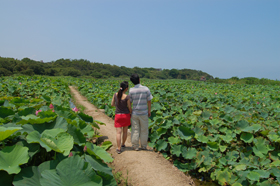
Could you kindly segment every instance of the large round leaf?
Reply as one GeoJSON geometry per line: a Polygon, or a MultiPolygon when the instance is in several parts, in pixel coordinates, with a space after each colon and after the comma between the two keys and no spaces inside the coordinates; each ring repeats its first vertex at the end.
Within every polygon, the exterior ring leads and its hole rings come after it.
{"type": "Polygon", "coordinates": [[[85,143],[86,141],[86,139],[80,129],[79,129],[73,125],[69,125],[68,128],[68,133],[72,135],[74,139],[74,143],[79,145],[79,146],[85,143]]]}
{"type": "Polygon", "coordinates": [[[157,141],[157,145],[156,146],[158,151],[165,150],[166,150],[166,149],[168,145],[168,144],[165,140],[161,139],[157,141]]]}
{"type": "Polygon", "coordinates": [[[21,169],[19,166],[28,162],[29,158],[28,153],[28,149],[27,147],[23,147],[19,145],[15,145],[13,146],[9,146],[5,147],[1,152],[0,150],[0,170],[4,170],[8,172],[10,174],[15,174],[19,173],[21,169]]]}
{"type": "Polygon", "coordinates": [[[106,152],[103,148],[92,144],[93,143],[87,142],[86,144],[87,148],[87,152],[91,155],[93,155],[97,158],[102,160],[107,163],[112,162],[113,160],[113,159],[110,154],[106,152]]]}
{"type": "Polygon", "coordinates": [[[106,164],[101,161],[103,160],[98,159],[94,156],[85,155],[85,161],[88,162],[97,173],[98,175],[102,177],[103,181],[103,185],[109,185],[114,186],[112,185],[117,185],[116,181],[113,176],[112,171],[112,169],[106,164]]]}
{"type": "Polygon", "coordinates": [[[195,132],[189,128],[184,126],[180,126],[177,131],[179,136],[183,139],[188,140],[192,138],[195,134],[195,132]]]}
{"type": "Polygon", "coordinates": [[[219,148],[219,144],[216,142],[208,142],[207,144],[210,149],[214,151],[217,151],[219,148]]]}
{"type": "Polygon", "coordinates": [[[55,136],[49,135],[48,135],[44,133],[42,135],[41,141],[43,142],[53,150],[57,152],[62,153],[66,156],[69,155],[71,149],[73,148],[74,142],[73,135],[72,137],[69,133],[63,132],[60,133],[55,136]]]}
{"type": "Polygon", "coordinates": [[[254,171],[251,171],[247,176],[247,178],[253,181],[259,181],[260,177],[260,174],[254,171]]]}
{"type": "Polygon", "coordinates": [[[55,169],[57,165],[60,162],[57,160],[53,160],[51,161],[47,161],[41,164],[37,167],[38,166],[27,167],[22,169],[22,170],[19,174],[15,175],[13,183],[14,186],[41,186],[40,182],[41,176],[41,172],[43,172],[45,170],[50,170],[55,169]]]}
{"type": "Polygon", "coordinates": [[[21,127],[9,127],[5,128],[7,127],[1,127],[0,125],[0,141],[2,141],[10,136],[15,132],[22,129],[21,127]]]}
{"type": "Polygon", "coordinates": [[[219,184],[224,185],[225,185],[230,182],[231,178],[231,173],[226,169],[223,171],[218,171],[217,174],[216,178],[219,183],[219,184]]]}
{"type": "Polygon", "coordinates": [[[61,161],[57,166],[55,170],[45,170],[41,173],[42,177],[40,180],[41,185],[44,186],[87,186],[98,185],[102,186],[102,181],[101,177],[98,176],[89,164],[84,162],[79,156],[72,156],[61,161]]]}
{"type": "Polygon", "coordinates": [[[172,145],[171,148],[170,152],[174,155],[176,155],[177,157],[181,157],[180,156],[182,152],[182,147],[184,146],[180,145],[172,145]]]}
{"type": "Polygon", "coordinates": [[[4,107],[0,107],[0,117],[3,118],[7,117],[8,116],[13,115],[16,113],[12,110],[4,107]]]}
{"type": "Polygon", "coordinates": [[[182,156],[186,159],[194,159],[192,158],[196,157],[197,153],[197,150],[194,148],[188,148],[187,150],[187,147],[184,147],[182,151],[182,156]]]}
{"type": "Polygon", "coordinates": [[[251,143],[252,142],[254,138],[253,134],[249,133],[245,133],[247,132],[243,133],[242,132],[240,139],[241,139],[246,143],[251,143]]]}

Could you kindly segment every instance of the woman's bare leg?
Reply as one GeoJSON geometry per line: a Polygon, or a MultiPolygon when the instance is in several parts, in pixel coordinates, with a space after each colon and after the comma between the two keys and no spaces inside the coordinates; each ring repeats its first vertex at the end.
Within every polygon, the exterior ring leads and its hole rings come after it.
{"type": "Polygon", "coordinates": [[[128,126],[126,126],[122,128],[123,135],[122,136],[122,145],[126,145],[125,144],[127,138],[127,134],[128,126]]]}
{"type": "Polygon", "coordinates": [[[116,134],[117,148],[118,149],[120,150],[121,148],[121,139],[122,127],[117,127],[116,130],[117,134],[116,134]]]}

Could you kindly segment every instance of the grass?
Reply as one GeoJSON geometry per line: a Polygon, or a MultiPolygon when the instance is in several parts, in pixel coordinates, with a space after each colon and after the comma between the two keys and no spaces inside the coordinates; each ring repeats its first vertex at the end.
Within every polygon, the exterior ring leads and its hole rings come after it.
{"type": "Polygon", "coordinates": [[[113,169],[113,175],[116,181],[119,186],[132,186],[132,184],[129,184],[128,181],[128,171],[127,169],[127,174],[125,178],[122,173],[122,172],[115,171],[115,168],[111,168],[113,169]]]}

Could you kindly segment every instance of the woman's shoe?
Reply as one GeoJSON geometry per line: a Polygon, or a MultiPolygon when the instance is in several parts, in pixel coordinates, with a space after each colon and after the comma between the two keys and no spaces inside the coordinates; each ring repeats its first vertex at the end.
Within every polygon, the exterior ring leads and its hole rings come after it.
{"type": "Polygon", "coordinates": [[[127,147],[125,145],[121,145],[121,147],[127,147]]]}
{"type": "Polygon", "coordinates": [[[120,154],[121,152],[121,150],[120,149],[116,149],[117,153],[120,154]]]}

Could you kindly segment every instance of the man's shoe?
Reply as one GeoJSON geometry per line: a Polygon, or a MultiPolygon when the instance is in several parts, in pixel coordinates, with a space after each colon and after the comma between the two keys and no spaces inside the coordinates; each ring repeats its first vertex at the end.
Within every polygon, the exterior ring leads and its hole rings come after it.
{"type": "Polygon", "coordinates": [[[133,147],[133,150],[138,151],[139,151],[139,148],[137,147],[133,147]]]}

